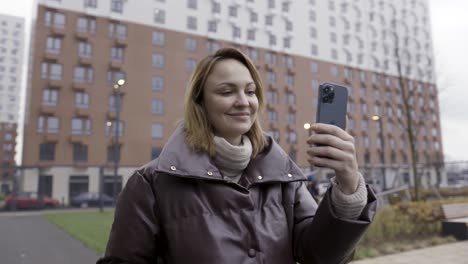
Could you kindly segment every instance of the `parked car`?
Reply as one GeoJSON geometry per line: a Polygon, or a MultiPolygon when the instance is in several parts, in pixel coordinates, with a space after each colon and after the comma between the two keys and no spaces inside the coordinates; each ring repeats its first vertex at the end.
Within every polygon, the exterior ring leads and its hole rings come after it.
{"type": "MultiPolygon", "coordinates": [[[[86,208],[87,207],[96,207],[100,206],[99,193],[87,192],[76,195],[76,196],[72,197],[72,198],[70,202],[71,206],[78,207],[86,208]]],[[[102,194],[102,198],[103,206],[112,206],[114,203],[114,199],[106,194],[102,194]]]]}
{"type": "Polygon", "coordinates": [[[60,202],[53,198],[46,196],[40,198],[37,193],[31,192],[21,192],[14,197],[10,195],[6,197],[5,202],[4,208],[8,210],[12,208],[14,200],[16,203],[16,209],[35,209],[54,208],[60,206],[60,202]]]}

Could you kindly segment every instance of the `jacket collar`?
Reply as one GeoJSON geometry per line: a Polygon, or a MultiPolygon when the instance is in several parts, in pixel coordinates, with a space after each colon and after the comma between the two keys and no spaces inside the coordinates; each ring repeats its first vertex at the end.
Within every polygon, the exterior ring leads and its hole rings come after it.
{"type": "MultiPolygon", "coordinates": [[[[199,153],[193,151],[186,141],[183,129],[183,125],[180,125],[174,132],[162,150],[158,159],[155,170],[161,172],[183,177],[228,181],[229,177],[223,177],[207,153],[199,153]]],[[[306,179],[302,171],[287,155],[283,150],[270,136],[265,134],[267,141],[267,145],[263,152],[250,162],[246,169],[246,176],[250,184],[272,182],[279,182],[302,181],[306,179]]]]}

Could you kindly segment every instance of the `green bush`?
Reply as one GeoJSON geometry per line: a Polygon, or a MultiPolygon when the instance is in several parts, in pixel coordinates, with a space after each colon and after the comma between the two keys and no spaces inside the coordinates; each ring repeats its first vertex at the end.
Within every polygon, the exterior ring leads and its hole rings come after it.
{"type": "Polygon", "coordinates": [[[461,202],[468,202],[468,197],[466,198],[453,198],[440,201],[420,202],[400,203],[383,207],[379,209],[374,220],[361,242],[369,245],[377,243],[381,243],[391,241],[395,241],[421,239],[440,235],[441,231],[441,223],[443,219],[442,204],[461,202]]]}

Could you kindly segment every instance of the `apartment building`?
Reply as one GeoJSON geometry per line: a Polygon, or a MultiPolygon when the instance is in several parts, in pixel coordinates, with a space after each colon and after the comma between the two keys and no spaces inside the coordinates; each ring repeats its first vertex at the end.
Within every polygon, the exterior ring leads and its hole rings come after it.
{"type": "Polygon", "coordinates": [[[14,172],[13,168],[16,164],[14,159],[15,155],[16,141],[17,133],[21,83],[23,54],[24,48],[24,19],[22,18],[0,14],[0,109],[0,193],[7,193],[12,189],[14,172]]]}
{"type": "Polygon", "coordinates": [[[428,4],[426,0],[402,1],[356,0],[352,1],[272,0],[126,0],[77,1],[67,0],[40,0],[37,6],[34,32],[27,120],[25,127],[23,162],[28,169],[22,172],[22,189],[38,191],[67,201],[71,196],[84,191],[97,192],[101,187],[105,193],[112,194],[114,179],[119,190],[136,168],[157,157],[183,114],[182,100],[190,74],[200,59],[222,47],[231,46],[243,50],[254,62],[264,80],[268,104],[262,117],[263,126],[302,168],[308,168],[304,146],[308,133],[303,124],[314,123],[318,84],[325,81],[346,85],[349,90],[349,131],[355,137],[359,163],[367,178],[379,174],[379,166],[387,166],[389,175],[406,174],[411,161],[409,143],[404,132],[404,114],[396,62],[400,62],[403,77],[408,81],[412,116],[418,125],[417,142],[420,163],[430,163],[436,155],[442,155],[439,112],[435,82],[428,4]],[[113,178],[115,160],[119,160],[118,178],[113,178]],[[395,47],[400,47],[402,57],[396,61],[394,54],[395,47]],[[380,123],[373,120],[372,116],[379,116],[380,123]]]}

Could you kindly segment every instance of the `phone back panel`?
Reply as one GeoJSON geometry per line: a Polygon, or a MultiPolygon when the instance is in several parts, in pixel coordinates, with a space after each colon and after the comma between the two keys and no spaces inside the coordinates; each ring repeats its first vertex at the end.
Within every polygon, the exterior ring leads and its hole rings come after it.
{"type": "Polygon", "coordinates": [[[335,125],[345,130],[346,122],[347,105],[348,97],[348,91],[346,87],[330,83],[322,83],[319,87],[319,91],[317,108],[316,123],[323,123],[335,125]],[[324,87],[329,86],[333,87],[335,94],[333,99],[329,102],[324,102],[323,98],[324,96],[324,87]]]}

